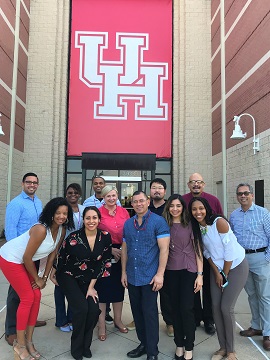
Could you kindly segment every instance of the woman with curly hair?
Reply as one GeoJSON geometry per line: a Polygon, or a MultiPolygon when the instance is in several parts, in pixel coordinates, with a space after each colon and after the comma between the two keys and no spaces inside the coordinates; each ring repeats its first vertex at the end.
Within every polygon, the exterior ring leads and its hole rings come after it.
{"type": "Polygon", "coordinates": [[[186,205],[181,195],[177,194],[173,194],[168,199],[164,208],[163,215],[170,227],[170,238],[169,255],[164,277],[164,283],[168,286],[172,308],[174,335],[174,340],[176,345],[175,360],[193,359],[193,352],[196,326],[194,312],[194,297],[195,293],[201,290],[203,282],[203,264],[201,247],[198,242],[194,241],[193,233],[188,214],[186,205]]]}
{"type": "Polygon", "coordinates": [[[73,232],[64,240],[58,256],[57,270],[53,269],[51,279],[55,285],[59,285],[66,297],[73,313],[73,332],[71,338],[71,354],[75,360],[80,360],[84,357],[91,358],[92,354],[90,348],[92,341],[93,331],[97,323],[100,312],[98,301],[99,298],[95,286],[97,279],[101,277],[105,277],[110,275],[111,245],[111,237],[109,233],[98,229],[98,226],[101,219],[100,211],[94,206],[89,206],[84,209],[83,214],[83,226],[80,230],[73,232]]]}
{"type": "Polygon", "coordinates": [[[39,218],[39,223],[32,226],[30,230],[4,244],[0,250],[0,267],[3,273],[20,298],[20,303],[17,312],[17,340],[15,340],[13,346],[15,359],[25,359],[27,360],[40,359],[41,356],[34,346],[32,340],[34,329],[39,311],[41,295],[40,290],[46,286],[46,282],[51,270],[55,256],[65,236],[66,231],[65,227],[70,228],[74,227],[72,210],[66,199],[59,197],[49,201],[44,208],[39,218]],[[38,275],[34,262],[48,256],[43,278],[38,275]]]}
{"type": "Polygon", "coordinates": [[[211,267],[210,276],[210,285],[212,300],[213,315],[216,327],[220,349],[213,353],[212,360],[220,360],[224,358],[227,360],[236,360],[235,347],[235,323],[234,308],[238,297],[246,282],[248,275],[248,264],[245,255],[245,251],[238,242],[227,220],[220,215],[213,214],[211,207],[206,199],[199,197],[194,197],[189,204],[189,209],[194,237],[198,242],[203,242],[204,250],[203,254],[208,261],[211,267]]]}

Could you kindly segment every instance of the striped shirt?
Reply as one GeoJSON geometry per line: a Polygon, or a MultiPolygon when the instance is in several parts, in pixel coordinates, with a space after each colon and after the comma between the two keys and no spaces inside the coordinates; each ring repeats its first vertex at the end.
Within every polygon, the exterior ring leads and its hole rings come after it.
{"type": "Polygon", "coordinates": [[[230,220],[231,227],[233,231],[236,236],[239,243],[246,249],[258,249],[266,247],[266,260],[270,262],[270,214],[268,210],[253,203],[247,211],[243,211],[241,207],[233,211],[231,215],[230,220]]]}

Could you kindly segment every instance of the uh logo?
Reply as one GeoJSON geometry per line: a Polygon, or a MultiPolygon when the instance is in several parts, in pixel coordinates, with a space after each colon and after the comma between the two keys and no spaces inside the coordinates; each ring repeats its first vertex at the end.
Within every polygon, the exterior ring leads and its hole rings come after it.
{"type": "Polygon", "coordinates": [[[80,80],[90,88],[99,88],[99,100],[94,102],[94,119],[112,119],[127,120],[128,116],[128,101],[133,99],[135,106],[135,120],[159,120],[164,121],[168,120],[168,103],[163,101],[163,84],[168,78],[168,63],[152,62],[144,62],[144,52],[149,49],[149,34],[135,33],[116,33],[116,49],[120,50],[120,61],[112,61],[104,60],[104,50],[108,48],[108,32],[95,32],[75,31],[75,47],[80,49],[79,76],[80,80]]]}

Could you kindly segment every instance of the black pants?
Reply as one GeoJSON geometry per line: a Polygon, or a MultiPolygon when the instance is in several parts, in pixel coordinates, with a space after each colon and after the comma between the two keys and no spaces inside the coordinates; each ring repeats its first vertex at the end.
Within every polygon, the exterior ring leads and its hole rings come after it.
{"type": "Polygon", "coordinates": [[[200,292],[196,293],[195,296],[195,320],[197,324],[201,322],[202,320],[205,324],[210,323],[214,323],[212,311],[212,301],[210,287],[210,266],[208,261],[204,258],[203,259],[203,267],[204,275],[203,279],[202,296],[202,305],[201,302],[200,292]]]}
{"type": "MultiPolygon", "coordinates": [[[[10,284],[8,291],[8,293],[6,303],[6,310],[5,329],[5,333],[7,336],[16,334],[16,320],[17,310],[20,302],[20,298],[10,284]]],[[[35,260],[35,265],[38,273],[39,270],[40,262],[40,260],[36,261],[35,260]]]]}
{"type": "Polygon", "coordinates": [[[93,331],[97,323],[100,312],[98,302],[96,304],[92,297],[85,298],[88,289],[89,283],[84,283],[75,279],[74,277],[60,272],[56,276],[58,283],[65,295],[73,313],[73,330],[71,338],[71,353],[74,358],[82,357],[84,352],[89,350],[92,342],[93,331]]]}
{"type": "Polygon", "coordinates": [[[160,298],[160,306],[163,319],[166,324],[167,325],[171,325],[173,324],[172,315],[172,308],[170,296],[168,287],[165,281],[164,280],[163,287],[159,290],[160,298]]]}
{"type": "Polygon", "coordinates": [[[196,273],[189,272],[185,270],[165,270],[164,282],[167,282],[171,299],[173,319],[174,335],[174,340],[177,347],[185,347],[185,350],[189,351],[193,350],[195,338],[195,331],[196,327],[194,313],[194,285],[197,275],[196,273]]]}
{"type": "Polygon", "coordinates": [[[148,356],[154,356],[158,355],[159,327],[158,311],[157,302],[157,292],[152,291],[152,285],[136,286],[128,284],[128,289],[130,301],[131,308],[136,328],[137,336],[142,345],[144,345],[148,356]]]}

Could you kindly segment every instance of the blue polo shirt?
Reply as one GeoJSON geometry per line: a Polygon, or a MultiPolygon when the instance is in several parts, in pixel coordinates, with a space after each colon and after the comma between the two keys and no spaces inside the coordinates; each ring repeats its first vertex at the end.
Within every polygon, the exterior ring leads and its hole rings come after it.
{"type": "Polygon", "coordinates": [[[159,248],[157,240],[166,237],[170,237],[170,230],[168,225],[164,218],[155,214],[148,210],[148,212],[143,216],[143,220],[140,227],[138,223],[138,216],[136,215],[125,222],[123,233],[123,241],[126,242],[127,248],[127,279],[129,283],[135,286],[143,286],[149,284],[157,272],[159,264],[159,248]]]}

